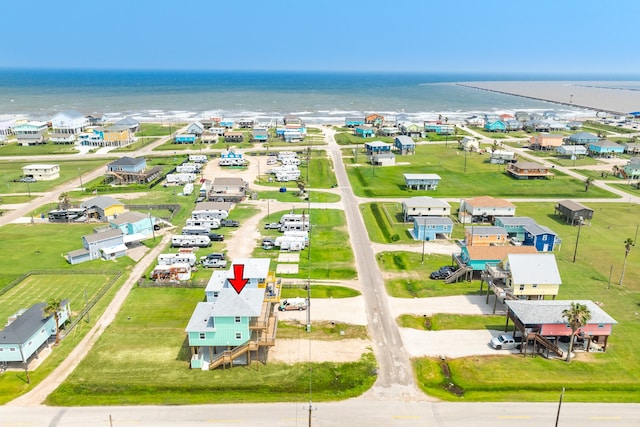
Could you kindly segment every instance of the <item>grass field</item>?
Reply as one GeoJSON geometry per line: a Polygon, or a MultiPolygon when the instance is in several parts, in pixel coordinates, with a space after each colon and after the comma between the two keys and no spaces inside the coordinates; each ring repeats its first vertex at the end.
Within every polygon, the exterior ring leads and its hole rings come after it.
{"type": "MultiPolygon", "coordinates": [[[[348,298],[357,296],[361,294],[360,292],[351,288],[340,286],[330,285],[312,284],[310,294],[311,298],[348,298]]],[[[284,287],[281,291],[281,298],[303,297],[307,297],[307,290],[302,287],[292,287],[288,288],[284,287]]]]}
{"type": "Polygon", "coordinates": [[[175,132],[186,125],[185,123],[140,123],[139,130],[135,135],[141,137],[156,136],[167,136],[175,132]]]}
{"type": "Polygon", "coordinates": [[[91,301],[94,296],[112,279],[113,275],[107,274],[64,274],[48,273],[46,274],[34,274],[28,277],[7,292],[0,296],[0,319],[5,319],[10,315],[22,308],[28,308],[39,302],[46,302],[52,298],[69,299],[72,312],[79,312],[85,305],[85,292],[87,301],[91,301]]]}
{"type": "Polygon", "coordinates": [[[346,168],[355,194],[361,197],[409,197],[423,195],[434,197],[468,197],[476,195],[482,190],[495,197],[520,197],[524,195],[528,197],[578,198],[591,197],[613,197],[612,194],[601,189],[592,187],[588,192],[584,191],[583,181],[571,177],[555,170],[553,179],[539,180],[521,180],[513,179],[504,172],[504,165],[489,164],[488,156],[475,153],[464,153],[453,147],[446,148],[442,145],[423,145],[416,147],[416,155],[398,156],[397,163],[410,163],[384,167],[358,166],[346,168]],[[428,191],[405,190],[404,173],[436,173],[442,178],[436,190],[428,191]],[[487,183],[486,188],[479,189],[479,183],[487,183]]]}
{"type": "MultiPolygon", "coordinates": [[[[282,202],[301,202],[305,201],[298,196],[299,192],[297,188],[288,188],[287,192],[271,191],[259,191],[259,198],[262,199],[276,200],[282,202]]],[[[312,190],[308,192],[311,203],[332,203],[339,202],[341,199],[340,195],[333,193],[312,190]]]]}
{"type": "Polygon", "coordinates": [[[45,144],[34,146],[22,146],[15,143],[11,143],[4,145],[0,145],[0,156],[20,156],[39,155],[74,154],[79,153],[74,144],[55,144],[51,142],[46,142],[45,144]]]}
{"type": "Polygon", "coordinates": [[[360,361],[351,363],[321,363],[288,365],[277,363],[210,371],[190,370],[188,366],[189,354],[184,329],[197,302],[203,299],[203,289],[147,288],[134,288],[115,321],[98,340],[94,349],[63,384],[46,400],[49,405],[102,405],[155,404],[159,405],[248,402],[305,401],[308,397],[310,369],[314,401],[343,399],[359,395],[371,386],[375,379],[373,358],[371,354],[364,356],[360,361]]]}
{"type": "Polygon", "coordinates": [[[22,167],[34,162],[15,161],[0,161],[0,192],[5,193],[12,193],[45,192],[65,182],[79,177],[79,175],[93,170],[106,164],[109,160],[86,160],[68,161],[55,161],[60,167],[60,177],[56,179],[48,181],[38,181],[33,183],[13,182],[22,176],[22,167]]]}

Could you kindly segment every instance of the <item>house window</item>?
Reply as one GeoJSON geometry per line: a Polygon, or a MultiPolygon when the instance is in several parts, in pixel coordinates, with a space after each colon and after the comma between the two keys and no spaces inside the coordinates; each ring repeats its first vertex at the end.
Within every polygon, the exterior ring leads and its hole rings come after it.
{"type": "Polygon", "coordinates": [[[219,296],[219,292],[215,291],[214,293],[213,291],[213,297],[216,298],[219,296]]]}
{"type": "Polygon", "coordinates": [[[598,328],[604,328],[604,324],[600,323],[599,325],[598,323],[598,328]]]}
{"type": "Polygon", "coordinates": [[[206,334],[204,333],[199,333],[199,339],[204,340],[206,338],[206,334]]]}
{"type": "Polygon", "coordinates": [[[240,316],[235,316],[235,323],[240,323],[241,321],[241,320],[240,316]]]}
{"type": "Polygon", "coordinates": [[[534,289],[538,288],[537,287],[537,284],[533,284],[532,287],[534,289]]]}
{"type": "Polygon", "coordinates": [[[15,352],[16,350],[16,348],[14,347],[10,347],[9,350],[11,352],[15,352]]]}
{"type": "Polygon", "coordinates": [[[542,238],[543,241],[546,241],[548,236],[547,235],[543,235],[542,238]]]}
{"type": "Polygon", "coordinates": [[[237,340],[241,340],[242,338],[242,333],[240,332],[236,332],[235,335],[235,339],[237,340]]]}
{"type": "Polygon", "coordinates": [[[524,283],[523,285],[522,283],[519,287],[520,292],[521,291],[524,291],[525,287],[524,283]]]}

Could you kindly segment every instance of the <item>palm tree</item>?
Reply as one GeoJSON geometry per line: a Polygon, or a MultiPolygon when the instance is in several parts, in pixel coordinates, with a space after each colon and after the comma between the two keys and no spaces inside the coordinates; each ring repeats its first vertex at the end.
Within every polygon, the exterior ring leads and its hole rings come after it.
{"type": "Polygon", "coordinates": [[[68,193],[64,192],[59,195],[58,199],[59,203],[59,209],[63,210],[68,209],[68,208],[70,204],[70,197],[68,193]]]}
{"type": "Polygon", "coordinates": [[[62,309],[61,299],[57,298],[53,298],[48,301],[46,306],[44,307],[43,312],[45,317],[54,316],[56,326],[56,330],[55,345],[59,345],[59,313],[62,309]]]}
{"type": "Polygon", "coordinates": [[[624,241],[625,249],[625,253],[622,271],[621,276],[619,283],[619,285],[622,285],[628,256],[630,252],[632,246],[635,246],[634,240],[630,238],[628,238],[624,241]]]}
{"type": "Polygon", "coordinates": [[[594,181],[595,180],[591,177],[589,177],[585,180],[584,185],[585,183],[585,191],[586,193],[589,189],[589,188],[594,181]]]}
{"type": "Polygon", "coordinates": [[[586,325],[591,318],[591,314],[587,306],[573,301],[570,308],[563,310],[562,314],[563,318],[567,320],[572,331],[566,361],[570,363],[575,336],[578,330],[582,327],[586,325]]]}

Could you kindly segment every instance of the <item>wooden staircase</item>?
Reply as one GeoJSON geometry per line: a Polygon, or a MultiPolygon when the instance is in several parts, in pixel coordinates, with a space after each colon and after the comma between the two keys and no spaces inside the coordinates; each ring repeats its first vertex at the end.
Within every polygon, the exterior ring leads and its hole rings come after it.
{"type": "Polygon", "coordinates": [[[555,354],[559,357],[563,357],[564,353],[555,343],[549,340],[543,336],[536,333],[537,334],[532,334],[534,342],[534,349],[536,344],[538,344],[555,354]]]}
{"type": "Polygon", "coordinates": [[[465,276],[471,272],[472,272],[472,268],[467,266],[462,266],[451,274],[450,276],[445,279],[445,283],[448,284],[459,281],[459,279],[465,276]]]}

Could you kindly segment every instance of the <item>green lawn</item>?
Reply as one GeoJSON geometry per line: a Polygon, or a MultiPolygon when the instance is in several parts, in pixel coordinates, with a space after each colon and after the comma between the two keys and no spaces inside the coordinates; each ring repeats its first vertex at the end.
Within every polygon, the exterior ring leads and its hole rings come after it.
{"type": "Polygon", "coordinates": [[[314,322],[310,332],[306,332],[306,324],[290,321],[278,321],[278,339],[308,339],[333,341],[347,339],[368,339],[367,327],[363,325],[357,325],[335,322],[314,322]]]}
{"type": "Polygon", "coordinates": [[[301,401],[308,398],[310,368],[314,401],[343,399],[359,395],[370,387],[375,379],[373,357],[370,353],[357,362],[340,364],[330,363],[296,364],[292,365],[270,362],[265,365],[210,371],[190,370],[188,366],[189,354],[184,329],[197,302],[203,299],[203,289],[147,288],[134,288],[113,324],[105,330],[92,351],[80,364],[69,377],[47,400],[47,404],[63,406],[149,404],[163,405],[216,403],[301,401]]]}
{"type": "Polygon", "coordinates": [[[135,135],[139,137],[158,136],[167,136],[175,132],[179,129],[185,126],[185,123],[140,123],[139,130],[135,135]]]}
{"type": "Polygon", "coordinates": [[[13,182],[22,176],[22,167],[34,162],[14,161],[0,161],[0,192],[5,193],[12,193],[45,192],[67,181],[79,178],[80,174],[83,174],[105,165],[109,160],[77,160],[71,161],[65,160],[55,161],[60,167],[60,177],[56,179],[48,181],[38,181],[33,183],[13,182]]]}
{"type": "Polygon", "coordinates": [[[437,331],[446,330],[456,330],[460,329],[465,330],[483,329],[503,331],[505,323],[505,316],[464,315],[443,313],[436,313],[431,316],[403,315],[398,318],[398,322],[399,326],[413,329],[437,331]]]}
{"type": "MultiPolygon", "coordinates": [[[[315,298],[349,298],[361,295],[360,291],[350,288],[341,286],[314,284],[312,282],[310,295],[312,299],[315,298]]],[[[306,297],[307,295],[307,290],[303,287],[300,286],[296,287],[283,287],[281,290],[281,298],[306,297]]]]}
{"type": "MultiPolygon", "coordinates": [[[[285,278],[309,278],[309,265],[311,265],[311,278],[317,280],[329,280],[352,279],[356,277],[354,262],[354,256],[350,246],[344,244],[348,239],[344,211],[331,209],[311,209],[311,220],[312,230],[310,234],[310,247],[300,252],[299,273],[294,275],[281,275],[285,278]],[[309,264],[309,249],[311,251],[309,264]]],[[[277,222],[283,213],[282,211],[275,214],[271,214],[270,218],[264,217],[259,224],[262,236],[276,237],[281,234],[276,230],[265,230],[263,225],[269,222],[277,222]]],[[[280,252],[276,249],[265,250],[257,246],[252,255],[258,257],[268,257],[276,260],[280,252]]],[[[296,210],[300,214],[303,210],[296,210]]]]}
{"type": "MultiPolygon", "coordinates": [[[[276,200],[280,202],[300,202],[307,201],[303,198],[300,198],[298,188],[288,187],[287,192],[271,191],[259,191],[259,198],[262,199],[276,200]]],[[[309,192],[310,198],[310,202],[315,203],[332,203],[339,202],[341,199],[340,195],[333,193],[311,190],[309,192]]]]}
{"type": "Polygon", "coordinates": [[[138,141],[124,147],[117,148],[110,151],[110,153],[123,152],[131,152],[139,150],[146,146],[155,142],[160,138],[154,137],[139,137],[138,141]]]}
{"type": "Polygon", "coordinates": [[[495,197],[539,197],[562,198],[604,197],[613,197],[613,195],[601,189],[593,188],[585,195],[583,182],[555,170],[553,179],[537,180],[518,180],[510,177],[504,171],[504,165],[489,164],[488,156],[475,153],[464,153],[456,148],[439,145],[422,145],[417,147],[415,155],[398,156],[397,163],[411,163],[394,166],[382,167],[362,166],[347,166],[347,172],[355,194],[361,197],[409,197],[423,195],[434,197],[469,197],[480,194],[490,194],[495,197]],[[403,173],[436,173],[442,178],[437,190],[426,191],[406,190],[403,173]]]}
{"type": "Polygon", "coordinates": [[[79,151],[76,149],[74,144],[55,144],[51,142],[48,142],[44,144],[35,146],[22,146],[15,143],[11,143],[4,145],[0,145],[0,156],[21,156],[38,155],[71,154],[75,154],[79,151]]]}

